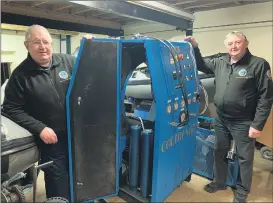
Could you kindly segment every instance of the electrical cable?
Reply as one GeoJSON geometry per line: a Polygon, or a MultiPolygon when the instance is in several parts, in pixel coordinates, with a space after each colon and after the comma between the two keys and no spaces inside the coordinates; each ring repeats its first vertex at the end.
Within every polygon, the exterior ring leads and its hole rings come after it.
{"type": "MultiPolygon", "coordinates": [[[[187,124],[189,120],[188,102],[188,100],[185,89],[182,88],[183,86],[184,88],[184,83],[180,81],[180,77],[178,76],[181,87],[183,98],[186,106],[186,114],[185,121],[180,123],[182,126],[187,124]]],[[[176,54],[177,59],[178,59],[178,54],[179,54],[176,50],[172,43],[171,42],[167,40],[167,41],[171,46],[174,49],[170,49],[170,51],[174,50],[176,54]]],[[[178,64],[179,64],[179,68],[181,73],[182,79],[183,77],[183,70],[181,66],[181,64],[179,60],[177,60],[178,64]]],[[[178,69],[177,71],[176,59],[173,57],[175,67],[177,73],[179,73],[178,69]]],[[[171,55],[173,56],[173,54],[171,55]]],[[[185,81],[185,78],[184,79],[185,81]]]]}
{"type": "MultiPolygon", "coordinates": [[[[181,86],[181,92],[183,96],[184,102],[185,100],[186,110],[186,116],[183,122],[181,122],[182,127],[183,126],[187,124],[189,120],[188,103],[187,95],[186,95],[184,87],[185,87],[183,81],[181,81],[181,79],[178,75],[178,79],[181,86]]],[[[152,37],[150,38],[153,38],[159,41],[165,45],[170,51],[171,54],[174,61],[174,65],[177,73],[179,73],[178,67],[177,66],[176,59],[173,53],[171,48],[162,40],[152,37]]],[[[183,70],[180,63],[177,64],[179,64],[179,68],[182,75],[181,75],[183,79],[183,70]]],[[[176,56],[178,57],[178,53],[176,56]]],[[[175,49],[174,50],[175,52],[175,49]]]]}
{"type": "MultiPolygon", "coordinates": [[[[188,100],[185,89],[184,82],[180,79],[184,76],[182,67],[181,66],[180,61],[179,64],[178,62],[179,66],[179,67],[181,74],[182,77],[181,78],[178,75],[178,79],[181,86],[181,91],[183,98],[185,102],[186,109],[186,113],[184,121],[181,121],[181,124],[178,126],[182,125],[183,126],[188,124],[189,120],[188,102],[188,100]]],[[[175,58],[173,51],[172,53],[172,48],[171,48],[162,40],[160,40],[156,38],[152,37],[153,38],[160,41],[162,43],[169,49],[171,54],[174,61],[174,65],[177,73],[179,73],[179,71],[177,65],[176,57],[178,58],[178,52],[176,56],[175,58]]],[[[176,52],[175,48],[173,46],[173,50],[176,52]]],[[[172,44],[171,45],[172,47],[172,44]]],[[[185,81],[185,78],[184,79],[185,81]]]]}
{"type": "MultiPolygon", "coordinates": [[[[180,80],[182,78],[178,77],[179,79],[179,81],[181,86],[181,91],[185,102],[186,108],[186,113],[185,117],[186,116],[184,120],[184,121],[179,124],[183,126],[188,124],[189,120],[188,102],[187,96],[185,92],[184,85],[183,81],[180,80]]],[[[171,48],[163,41],[155,37],[143,35],[137,34],[135,34],[134,37],[139,38],[141,37],[146,38],[151,38],[157,40],[167,47],[170,51],[172,57],[174,61],[175,68],[178,74],[178,71],[175,57],[173,53],[171,48]]],[[[180,62],[179,65],[182,76],[183,79],[183,72],[180,62]]],[[[166,70],[164,66],[163,67],[166,73],[166,70]]]]}
{"type": "MultiPolygon", "coordinates": [[[[202,84],[203,83],[198,84],[197,77],[197,65],[194,55],[193,47],[191,43],[187,42],[189,44],[190,48],[190,54],[193,61],[194,70],[196,86],[196,91],[199,95],[201,92],[199,88],[199,87],[203,90],[205,98],[205,106],[201,113],[199,114],[202,115],[203,115],[207,109],[208,107],[208,95],[206,90],[202,84]]],[[[168,42],[170,43],[174,50],[175,50],[175,48],[169,40],[168,42]]]]}
{"type": "MultiPolygon", "coordinates": [[[[153,37],[141,35],[139,34],[137,34],[133,37],[140,38],[140,37],[147,38],[152,38],[157,40],[164,44],[169,50],[170,48],[165,43],[158,39],[153,37]]],[[[165,83],[167,88],[167,92],[168,96],[172,97],[171,92],[170,94],[169,86],[166,84],[169,84],[168,81],[166,74],[165,75],[165,83]]],[[[174,113],[172,110],[172,120],[174,120],[174,113]]],[[[165,66],[163,66],[164,72],[167,72],[165,66]]]]}
{"type": "Polygon", "coordinates": [[[201,115],[203,115],[206,111],[208,108],[208,102],[209,104],[208,100],[208,96],[207,92],[205,88],[202,84],[201,82],[200,85],[200,86],[203,91],[205,99],[205,104],[204,108],[200,114],[201,115]]]}
{"type": "Polygon", "coordinates": [[[145,130],[142,118],[140,117],[138,117],[141,123],[143,130],[144,131],[145,130]]]}
{"type": "Polygon", "coordinates": [[[197,93],[200,93],[199,89],[199,85],[197,79],[197,73],[198,73],[197,69],[197,65],[196,60],[194,54],[193,47],[191,43],[187,42],[189,44],[190,48],[190,54],[193,61],[194,71],[196,84],[197,91],[196,89],[197,93]]]}
{"type": "Polygon", "coordinates": [[[198,85],[197,76],[198,70],[196,69],[197,67],[196,58],[195,60],[194,54],[193,47],[191,43],[189,42],[187,43],[189,44],[191,51],[191,56],[193,59],[194,65],[195,71],[194,69],[195,77],[197,86],[197,91],[200,95],[201,93],[201,92],[199,88],[198,87],[200,87],[203,91],[205,98],[205,104],[204,108],[200,114],[201,115],[203,115],[207,109],[208,107],[208,96],[207,92],[205,88],[202,84],[200,80],[199,84],[198,85]]]}

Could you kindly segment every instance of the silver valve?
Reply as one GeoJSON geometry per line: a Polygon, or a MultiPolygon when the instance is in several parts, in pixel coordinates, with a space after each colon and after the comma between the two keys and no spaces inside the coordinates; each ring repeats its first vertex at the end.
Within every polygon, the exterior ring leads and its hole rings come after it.
{"type": "Polygon", "coordinates": [[[236,156],[236,145],[234,140],[230,141],[232,142],[232,144],[230,149],[228,153],[227,152],[227,157],[226,158],[232,161],[234,161],[236,156]]]}

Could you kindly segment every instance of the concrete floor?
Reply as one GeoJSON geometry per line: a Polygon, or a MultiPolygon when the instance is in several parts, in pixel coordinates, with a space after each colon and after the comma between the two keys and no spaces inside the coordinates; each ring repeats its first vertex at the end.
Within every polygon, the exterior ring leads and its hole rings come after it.
{"type": "MultiPolygon", "coordinates": [[[[205,184],[209,183],[209,180],[199,176],[193,175],[191,180],[189,183],[185,182],[178,188],[167,198],[165,202],[232,202],[233,196],[233,191],[229,188],[225,191],[221,191],[214,194],[210,194],[203,191],[203,188],[205,184]]],[[[249,196],[247,202],[273,202],[273,162],[266,160],[262,159],[259,150],[255,152],[254,168],[252,188],[251,194],[249,196]]],[[[37,198],[37,202],[41,202],[45,200],[45,193],[43,177],[43,173],[41,173],[38,178],[37,198]]],[[[109,202],[126,202],[118,197],[117,197],[109,198],[109,202]]],[[[27,195],[28,202],[32,200],[32,192],[30,191],[27,195]]]]}

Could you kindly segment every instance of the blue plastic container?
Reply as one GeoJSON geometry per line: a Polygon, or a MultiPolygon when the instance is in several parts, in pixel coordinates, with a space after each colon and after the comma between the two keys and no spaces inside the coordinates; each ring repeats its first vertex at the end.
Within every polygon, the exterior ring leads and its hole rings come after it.
{"type": "MultiPolygon", "coordinates": [[[[214,131],[212,130],[201,128],[197,128],[196,145],[196,149],[194,161],[194,166],[193,173],[207,178],[211,180],[213,179],[214,175],[213,169],[214,157],[214,140],[215,138],[214,131]]],[[[236,185],[237,180],[239,172],[239,168],[238,161],[237,159],[233,162],[229,161],[228,167],[228,171],[226,184],[232,187],[236,185]]]]}

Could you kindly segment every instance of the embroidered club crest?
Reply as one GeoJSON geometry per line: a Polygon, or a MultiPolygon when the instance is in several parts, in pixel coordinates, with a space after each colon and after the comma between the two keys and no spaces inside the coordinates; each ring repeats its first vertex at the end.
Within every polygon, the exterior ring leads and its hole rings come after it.
{"type": "Polygon", "coordinates": [[[68,73],[66,71],[63,71],[59,72],[59,77],[63,79],[67,79],[68,77],[68,73]]]}
{"type": "Polygon", "coordinates": [[[241,69],[238,73],[239,76],[243,77],[247,75],[247,73],[246,69],[241,69]]]}

